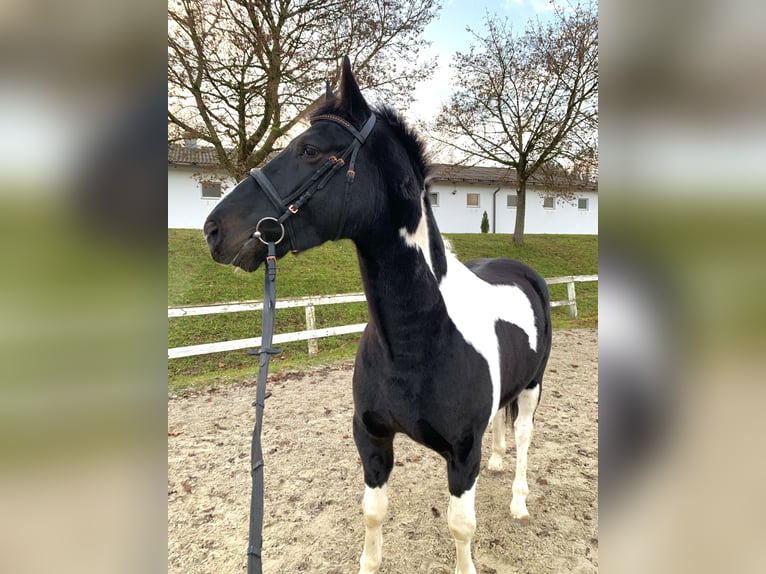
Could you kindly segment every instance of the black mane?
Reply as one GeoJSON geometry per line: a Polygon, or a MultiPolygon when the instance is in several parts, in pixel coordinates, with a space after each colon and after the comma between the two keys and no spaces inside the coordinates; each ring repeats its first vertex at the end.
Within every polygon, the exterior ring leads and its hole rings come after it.
{"type": "Polygon", "coordinates": [[[405,149],[412,162],[413,170],[414,168],[421,190],[424,185],[426,179],[430,172],[430,163],[425,143],[413,128],[409,126],[401,114],[388,105],[382,104],[375,111],[379,119],[385,121],[405,149]]]}

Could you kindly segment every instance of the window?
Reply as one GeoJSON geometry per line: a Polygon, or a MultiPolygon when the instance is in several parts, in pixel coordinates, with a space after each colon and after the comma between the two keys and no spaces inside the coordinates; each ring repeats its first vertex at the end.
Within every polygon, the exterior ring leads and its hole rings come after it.
{"type": "Polygon", "coordinates": [[[222,195],[222,189],[221,182],[209,181],[201,181],[202,199],[219,199],[222,195]]]}
{"type": "Polygon", "coordinates": [[[578,209],[581,210],[588,210],[588,198],[578,198],[578,209]]]}
{"type": "Polygon", "coordinates": [[[508,194],[507,197],[507,207],[510,208],[516,208],[517,206],[517,201],[518,197],[517,194],[513,193],[514,194],[508,194]]]}
{"type": "Polygon", "coordinates": [[[479,199],[480,195],[477,193],[468,193],[466,197],[467,197],[466,203],[467,207],[478,207],[480,206],[479,199]]]}
{"type": "Polygon", "coordinates": [[[546,196],[544,199],[543,203],[543,207],[546,209],[555,209],[555,198],[552,196],[546,196]]]}
{"type": "Polygon", "coordinates": [[[430,192],[429,195],[429,199],[431,206],[438,206],[439,204],[439,196],[438,192],[430,192]]]}

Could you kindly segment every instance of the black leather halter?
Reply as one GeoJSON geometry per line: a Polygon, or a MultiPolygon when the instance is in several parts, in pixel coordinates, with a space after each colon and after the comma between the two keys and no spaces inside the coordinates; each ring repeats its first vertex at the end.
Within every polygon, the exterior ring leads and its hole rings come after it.
{"type": "Polygon", "coordinates": [[[275,207],[281,214],[278,218],[268,217],[261,219],[256,226],[254,235],[264,243],[279,243],[284,237],[286,228],[292,251],[297,252],[300,248],[290,220],[315,193],[323,188],[339,169],[348,163],[345,186],[345,195],[335,238],[339,239],[344,229],[351,188],[356,174],[354,167],[358,152],[374,128],[376,117],[373,112],[360,131],[347,121],[337,116],[329,114],[316,115],[312,119],[312,124],[318,121],[331,121],[341,126],[355,137],[346,149],[338,156],[333,155],[312,175],[299,184],[293,191],[283,198],[260,168],[253,168],[250,173],[275,207]],[[275,221],[281,227],[281,233],[278,239],[263,237],[261,226],[265,220],[275,221]]]}

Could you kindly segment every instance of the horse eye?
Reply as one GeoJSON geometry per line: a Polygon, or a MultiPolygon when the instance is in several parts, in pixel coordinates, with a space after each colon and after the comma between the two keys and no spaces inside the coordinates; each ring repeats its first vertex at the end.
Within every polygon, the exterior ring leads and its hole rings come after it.
{"type": "Polygon", "coordinates": [[[316,148],[310,145],[305,145],[302,150],[302,151],[301,155],[312,158],[317,156],[319,154],[319,150],[316,148]]]}

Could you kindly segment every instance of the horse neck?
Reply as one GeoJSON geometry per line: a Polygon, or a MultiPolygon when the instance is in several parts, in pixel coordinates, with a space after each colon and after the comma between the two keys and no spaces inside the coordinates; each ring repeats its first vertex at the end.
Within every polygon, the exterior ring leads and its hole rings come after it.
{"type": "Polygon", "coordinates": [[[446,308],[438,285],[446,270],[447,261],[445,247],[430,209],[424,204],[418,227],[412,232],[394,226],[378,229],[366,240],[355,240],[361,273],[369,308],[370,322],[377,330],[392,357],[411,356],[431,343],[440,326],[448,323],[446,308]]]}

